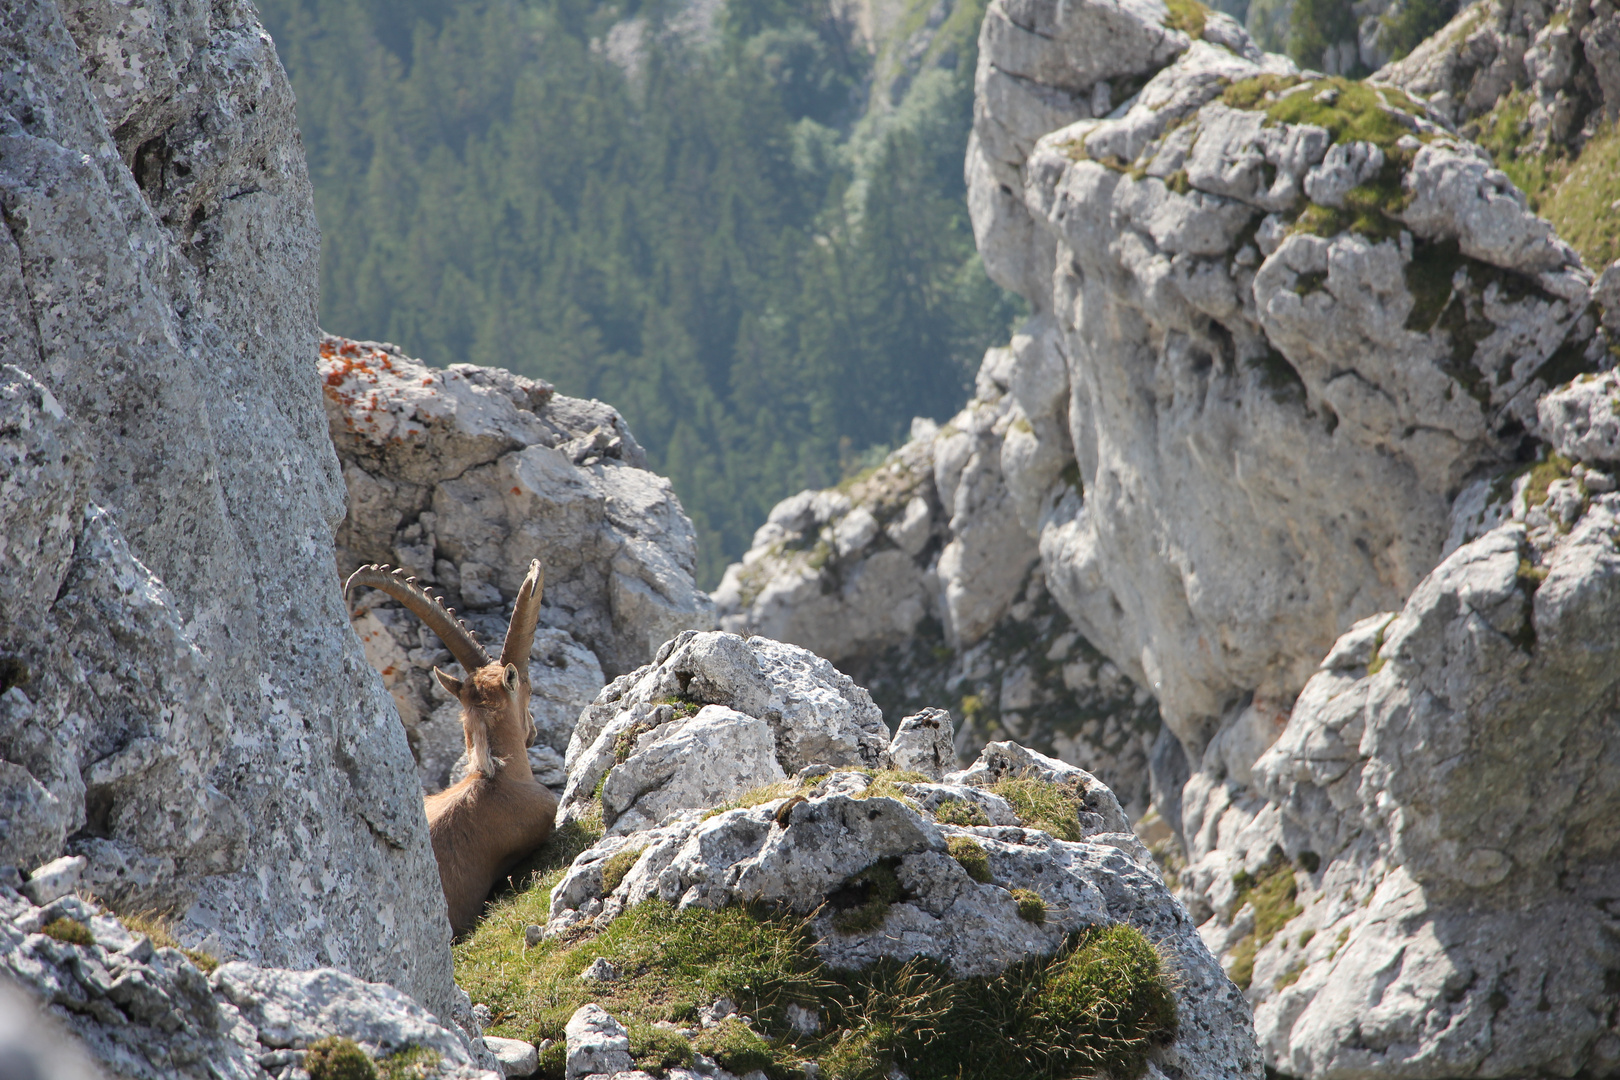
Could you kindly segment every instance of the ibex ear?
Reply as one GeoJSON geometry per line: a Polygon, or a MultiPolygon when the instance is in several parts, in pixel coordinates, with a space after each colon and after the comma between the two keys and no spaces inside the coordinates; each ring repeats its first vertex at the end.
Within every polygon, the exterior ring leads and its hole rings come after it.
{"type": "Polygon", "coordinates": [[[463,688],[463,682],[435,666],[433,672],[443,688],[453,697],[459,701],[463,688]]]}

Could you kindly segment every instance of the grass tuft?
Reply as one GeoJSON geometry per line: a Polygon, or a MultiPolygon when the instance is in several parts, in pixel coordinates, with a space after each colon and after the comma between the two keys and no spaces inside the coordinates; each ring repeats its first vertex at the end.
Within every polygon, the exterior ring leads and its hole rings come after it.
{"type": "Polygon", "coordinates": [[[752,788],[733,799],[719,805],[705,812],[702,818],[705,820],[736,809],[749,808],[792,796],[797,790],[797,785],[792,779],[752,788]]]}
{"type": "Polygon", "coordinates": [[[86,947],[95,945],[95,940],[88,926],[83,923],[63,915],[43,925],[40,932],[56,940],[73,945],[86,947]]]}
{"type": "Polygon", "coordinates": [[[697,1051],[714,1059],[724,1068],[739,1075],[757,1070],[769,1073],[778,1071],[777,1055],[772,1045],[736,1017],[729,1017],[700,1033],[695,1045],[697,1051]]]}
{"type": "Polygon", "coordinates": [[[1025,921],[1037,925],[1044,925],[1046,918],[1047,907],[1043,897],[1037,891],[1026,889],[1012,889],[1011,894],[1016,904],[1019,917],[1025,921]]]}
{"type": "Polygon", "coordinates": [[[374,1062],[381,1080],[426,1080],[431,1077],[439,1077],[443,1056],[440,1052],[424,1047],[412,1046],[374,1062]]]}
{"type": "Polygon", "coordinates": [[[973,880],[982,883],[991,883],[992,876],[986,851],[980,843],[970,837],[962,836],[952,836],[947,839],[947,851],[957,861],[973,880]]]}
{"type": "Polygon", "coordinates": [[[154,911],[146,911],[131,915],[119,915],[119,921],[130,931],[147,936],[155,946],[178,949],[201,971],[209,975],[218,968],[220,961],[211,954],[203,950],[183,947],[173,933],[171,924],[165,917],[154,911]]]}
{"type": "Polygon", "coordinates": [[[646,847],[626,848],[616,853],[607,860],[602,870],[602,895],[605,896],[617,889],[645,851],[646,847]]]}
{"type": "Polygon", "coordinates": [[[1062,840],[1076,842],[1082,839],[1082,830],[1078,814],[1083,806],[1083,795],[1077,785],[1055,783],[1033,778],[1011,778],[997,782],[988,789],[1006,800],[1025,827],[1042,830],[1062,840]]]}
{"type": "Polygon", "coordinates": [[[950,798],[941,801],[933,813],[939,823],[964,827],[977,826],[989,826],[991,822],[985,810],[975,802],[962,799],[950,798]]]}
{"type": "Polygon", "coordinates": [[[1195,40],[1202,39],[1209,10],[1205,5],[1195,0],[1166,0],[1169,13],[1162,23],[1166,28],[1183,32],[1195,40]]]}
{"type": "Polygon", "coordinates": [[[1233,962],[1229,972],[1232,981],[1245,991],[1251,986],[1257,953],[1290,921],[1304,911],[1297,901],[1297,885],[1293,870],[1284,859],[1275,858],[1255,877],[1242,870],[1232,878],[1239,891],[1233,910],[1240,910],[1246,903],[1254,906],[1256,927],[1231,950],[1233,962]]]}
{"type": "Polygon", "coordinates": [[[336,1036],[329,1036],[309,1045],[303,1067],[312,1080],[378,1080],[378,1071],[374,1063],[352,1039],[336,1036]]]}
{"type": "Polygon", "coordinates": [[[644,1021],[634,1020],[627,1025],[631,1054],[637,1065],[644,1070],[662,1070],[672,1068],[690,1068],[693,1058],[693,1044],[678,1031],[666,1026],[658,1026],[644,1021]]]}

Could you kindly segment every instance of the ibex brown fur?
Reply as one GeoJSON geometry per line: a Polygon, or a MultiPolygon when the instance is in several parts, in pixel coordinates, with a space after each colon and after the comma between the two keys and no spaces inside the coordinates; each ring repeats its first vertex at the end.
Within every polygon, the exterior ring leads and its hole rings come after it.
{"type": "Polygon", "coordinates": [[[517,863],[550,838],[558,801],[533,775],[526,750],[536,735],[530,712],[529,656],[539,612],[544,576],[536,559],[521,584],[500,659],[493,662],[465,625],[404,571],[376,565],[359,568],[345,584],[345,594],[356,585],[369,585],[391,595],[429,625],[467,673],[461,680],[435,667],[433,672],[443,687],[459,701],[469,765],[465,779],[423,800],[453,933],[458,937],[473,929],[491,888],[517,863]]]}

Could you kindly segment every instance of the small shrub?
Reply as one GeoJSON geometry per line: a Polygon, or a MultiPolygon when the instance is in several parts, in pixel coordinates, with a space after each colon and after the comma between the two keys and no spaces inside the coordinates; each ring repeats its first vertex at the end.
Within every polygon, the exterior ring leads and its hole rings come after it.
{"type": "Polygon", "coordinates": [[[986,851],[975,839],[963,836],[952,836],[947,839],[947,852],[958,862],[973,880],[982,883],[991,883],[992,876],[986,851]]]}
{"type": "Polygon", "coordinates": [[[934,812],[935,818],[941,823],[965,827],[976,826],[989,826],[991,822],[986,812],[977,803],[962,799],[950,798],[941,801],[934,812]]]}
{"type": "Polygon", "coordinates": [[[686,1068],[692,1064],[693,1052],[692,1044],[679,1031],[640,1021],[631,1021],[628,1025],[631,1054],[638,1066],[647,1070],[660,1070],[679,1067],[686,1068]]]}
{"type": "Polygon", "coordinates": [[[622,731],[616,736],[614,746],[614,759],[616,764],[622,764],[633,754],[637,741],[641,735],[653,730],[657,725],[644,721],[632,725],[622,731]]]}
{"type": "Polygon", "coordinates": [[[1017,906],[1018,916],[1025,921],[1037,925],[1045,924],[1047,907],[1043,897],[1032,889],[1011,889],[1011,894],[1017,906]]]}
{"type": "Polygon", "coordinates": [[[886,859],[873,864],[849,879],[842,888],[829,899],[838,909],[833,917],[833,926],[841,933],[852,934],[874,929],[881,925],[892,903],[901,898],[903,891],[895,871],[898,859],[886,859]]]}
{"type": "Polygon", "coordinates": [[[565,1039],[559,1037],[551,1040],[549,1045],[539,1052],[539,1064],[535,1075],[546,1080],[565,1080],[566,1072],[567,1049],[565,1039]]]}
{"type": "Polygon", "coordinates": [[[602,870],[602,892],[604,896],[614,891],[637,862],[645,851],[646,847],[626,848],[616,853],[608,859],[602,870]]]}
{"type": "Polygon", "coordinates": [[[310,1045],[305,1056],[304,1068],[313,1080],[378,1080],[378,1072],[374,1063],[352,1039],[336,1036],[330,1036],[310,1045]]]}
{"type": "Polygon", "coordinates": [[[96,943],[88,926],[78,921],[64,916],[56,918],[42,927],[41,932],[48,936],[60,941],[78,946],[91,946],[96,943]]]}

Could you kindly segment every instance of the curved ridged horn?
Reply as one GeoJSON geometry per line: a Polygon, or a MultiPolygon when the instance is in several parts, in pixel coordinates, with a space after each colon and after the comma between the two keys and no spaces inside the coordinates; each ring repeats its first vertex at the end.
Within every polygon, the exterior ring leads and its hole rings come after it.
{"type": "Polygon", "coordinates": [[[532,560],[527,574],[520,587],[501,654],[501,663],[514,665],[526,675],[528,670],[528,660],[540,610],[544,579],[539,559],[532,560]]]}
{"type": "Polygon", "coordinates": [[[490,662],[487,653],[475,639],[471,631],[413,578],[407,578],[404,570],[373,564],[360,567],[345,581],[344,592],[346,602],[351,590],[357,585],[374,587],[393,597],[424,622],[441,640],[469,676],[490,662]]]}

